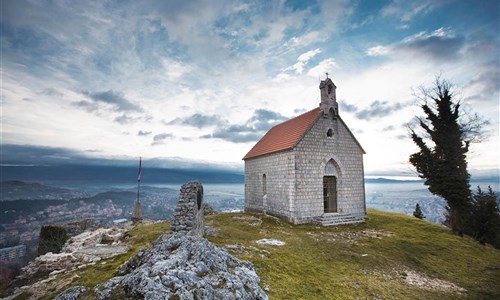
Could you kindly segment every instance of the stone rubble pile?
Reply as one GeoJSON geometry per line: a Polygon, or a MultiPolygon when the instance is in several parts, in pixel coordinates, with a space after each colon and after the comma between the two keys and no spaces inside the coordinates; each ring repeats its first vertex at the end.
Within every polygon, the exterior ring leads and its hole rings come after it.
{"type": "Polygon", "coordinates": [[[63,247],[61,252],[74,252],[80,249],[88,247],[92,247],[98,245],[115,245],[120,244],[127,230],[128,229],[116,227],[112,227],[110,228],[99,228],[93,231],[87,231],[80,234],[76,236],[70,238],[63,247]]]}
{"type": "Polygon", "coordinates": [[[103,258],[105,258],[127,252],[128,247],[121,242],[125,234],[128,229],[124,228],[113,227],[111,228],[100,228],[93,231],[86,231],[76,236],[70,238],[63,247],[61,253],[54,253],[50,252],[40,256],[31,261],[28,265],[22,268],[20,278],[26,278],[38,273],[47,273],[56,272],[64,270],[72,270],[83,267],[90,264],[94,264],[103,258]]]}

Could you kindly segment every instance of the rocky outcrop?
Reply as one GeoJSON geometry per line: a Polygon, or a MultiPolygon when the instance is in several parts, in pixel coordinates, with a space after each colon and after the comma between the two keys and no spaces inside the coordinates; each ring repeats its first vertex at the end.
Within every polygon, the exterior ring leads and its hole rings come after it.
{"type": "Polygon", "coordinates": [[[181,186],[179,201],[170,227],[172,233],[161,236],[148,250],[141,251],[118,269],[118,276],[96,287],[94,291],[99,299],[133,298],[156,299],[268,299],[259,285],[260,280],[250,262],[242,261],[231,255],[224,249],[218,248],[203,237],[204,231],[204,217],[203,188],[199,182],[193,181],[181,186]]]}
{"type": "Polygon", "coordinates": [[[122,241],[125,233],[130,229],[126,228],[113,227],[111,228],[100,228],[93,231],[86,231],[76,236],[70,238],[62,248],[61,253],[47,253],[36,258],[21,270],[21,274],[18,278],[27,278],[39,273],[48,273],[72,270],[91,264],[94,264],[101,259],[110,257],[127,252],[128,248],[122,241]]]}
{"type": "Polygon", "coordinates": [[[251,263],[239,260],[231,255],[224,249],[215,246],[203,237],[181,233],[173,233],[159,238],[152,247],[145,251],[141,251],[119,268],[118,276],[96,287],[95,291],[99,299],[122,298],[167,299],[269,299],[259,286],[259,279],[251,263]]]}
{"type": "MultiPolygon", "coordinates": [[[[180,193],[179,201],[170,226],[172,233],[161,235],[149,249],[140,251],[125,263],[119,267],[117,276],[93,288],[94,297],[100,299],[179,299],[183,300],[194,299],[269,299],[259,285],[260,280],[250,262],[242,261],[228,253],[226,249],[219,248],[204,238],[204,219],[203,187],[199,182],[193,181],[182,186],[180,193]]],[[[60,299],[77,299],[82,292],[80,288],[70,289],[59,295],[60,299]]]]}
{"type": "Polygon", "coordinates": [[[54,298],[54,300],[74,300],[78,299],[78,297],[87,291],[87,287],[83,286],[75,286],[68,289],[54,298]]]}

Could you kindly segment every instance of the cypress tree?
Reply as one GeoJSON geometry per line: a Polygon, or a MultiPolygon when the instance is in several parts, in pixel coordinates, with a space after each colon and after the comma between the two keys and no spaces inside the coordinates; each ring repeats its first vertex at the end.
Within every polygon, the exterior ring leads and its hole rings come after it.
{"type": "Polygon", "coordinates": [[[446,224],[455,232],[459,234],[468,233],[468,221],[470,217],[471,205],[471,197],[469,181],[470,176],[467,170],[466,154],[469,149],[469,141],[465,140],[466,134],[464,126],[460,124],[460,104],[454,101],[454,95],[450,90],[451,86],[448,82],[437,78],[433,90],[423,92],[425,102],[420,106],[425,114],[425,119],[419,117],[419,124],[424,133],[423,138],[411,129],[411,138],[418,147],[420,151],[411,155],[409,161],[416,169],[420,177],[425,179],[425,183],[431,193],[443,197],[447,202],[447,214],[446,224]]]}
{"type": "Polygon", "coordinates": [[[472,236],[479,242],[483,244],[487,243],[492,245],[496,248],[500,248],[500,210],[497,200],[497,194],[492,189],[490,185],[487,192],[483,192],[478,185],[477,190],[473,195],[473,204],[471,226],[472,236]]]}

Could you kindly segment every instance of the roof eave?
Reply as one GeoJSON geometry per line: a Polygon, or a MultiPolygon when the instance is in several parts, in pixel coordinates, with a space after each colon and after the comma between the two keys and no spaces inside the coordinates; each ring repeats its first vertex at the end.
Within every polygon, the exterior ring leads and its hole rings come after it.
{"type": "Polygon", "coordinates": [[[256,158],[260,158],[266,156],[274,154],[281,152],[284,152],[292,150],[295,148],[295,144],[294,146],[284,149],[277,150],[273,152],[270,152],[259,155],[251,156],[249,157],[245,156],[245,157],[241,159],[244,160],[244,161],[256,158]]]}

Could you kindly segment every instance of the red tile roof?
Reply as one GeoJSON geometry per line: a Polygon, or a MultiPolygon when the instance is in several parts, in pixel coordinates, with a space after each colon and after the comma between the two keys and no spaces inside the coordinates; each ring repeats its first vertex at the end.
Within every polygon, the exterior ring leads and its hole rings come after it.
{"type": "Polygon", "coordinates": [[[247,153],[243,159],[244,160],[284,150],[292,149],[318,117],[320,114],[320,108],[316,108],[312,110],[296,117],[277,125],[270,129],[251,150],[247,153]]]}

